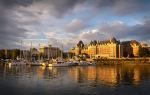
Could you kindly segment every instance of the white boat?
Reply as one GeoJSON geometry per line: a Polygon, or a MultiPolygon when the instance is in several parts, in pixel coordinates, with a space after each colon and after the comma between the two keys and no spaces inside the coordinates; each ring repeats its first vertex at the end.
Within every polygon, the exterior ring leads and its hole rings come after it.
{"type": "Polygon", "coordinates": [[[80,61],[79,64],[79,66],[87,66],[91,64],[92,63],[90,63],[86,61],[80,61]]]}
{"type": "Polygon", "coordinates": [[[69,66],[69,63],[65,62],[55,62],[47,64],[48,67],[62,67],[69,66]]]}
{"type": "Polygon", "coordinates": [[[66,62],[61,59],[62,60],[52,60],[52,62],[48,63],[47,66],[50,67],[62,67],[69,66],[69,62],[66,62]]]}
{"type": "Polygon", "coordinates": [[[77,66],[79,64],[75,62],[58,62],[56,63],[51,63],[47,64],[48,67],[52,67],[52,66],[56,67],[60,67],[71,66],[77,66]]]}
{"type": "Polygon", "coordinates": [[[27,64],[23,61],[14,61],[7,63],[12,66],[16,66],[25,65],[27,64]]]}
{"type": "Polygon", "coordinates": [[[47,65],[43,62],[37,61],[33,62],[28,63],[32,66],[45,66],[47,65]]]}
{"type": "Polygon", "coordinates": [[[61,66],[65,67],[63,66],[69,66],[69,63],[65,62],[56,62],[58,63],[53,63],[52,66],[58,66],[56,67],[60,66],[63,67],[61,66]]]}
{"type": "Polygon", "coordinates": [[[78,63],[80,64],[78,65],[82,66],[95,65],[95,63],[93,62],[82,61],[78,63]]]}
{"type": "Polygon", "coordinates": [[[69,66],[75,66],[79,65],[79,62],[77,61],[69,61],[68,64],[69,62],[69,66]]]}

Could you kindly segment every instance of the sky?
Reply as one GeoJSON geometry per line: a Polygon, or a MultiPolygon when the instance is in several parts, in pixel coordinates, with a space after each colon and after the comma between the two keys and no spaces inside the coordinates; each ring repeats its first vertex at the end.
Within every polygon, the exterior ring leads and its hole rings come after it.
{"type": "Polygon", "coordinates": [[[42,45],[44,43],[48,43],[54,46],[62,46],[66,50],[74,46],[81,40],[85,43],[89,43],[92,40],[105,40],[114,37],[121,41],[128,40],[137,40],[137,41],[150,43],[150,0],[0,0],[0,49],[7,48],[20,48],[20,41],[23,40],[23,46],[30,46],[30,42],[33,41],[33,46],[38,44],[42,45]]]}

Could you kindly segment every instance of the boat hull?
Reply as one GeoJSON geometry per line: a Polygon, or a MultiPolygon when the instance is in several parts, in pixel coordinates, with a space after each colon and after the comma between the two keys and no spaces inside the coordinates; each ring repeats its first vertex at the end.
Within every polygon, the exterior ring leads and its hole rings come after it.
{"type": "Polygon", "coordinates": [[[46,66],[51,67],[66,67],[70,65],[67,63],[63,63],[61,64],[49,64],[46,66]]]}

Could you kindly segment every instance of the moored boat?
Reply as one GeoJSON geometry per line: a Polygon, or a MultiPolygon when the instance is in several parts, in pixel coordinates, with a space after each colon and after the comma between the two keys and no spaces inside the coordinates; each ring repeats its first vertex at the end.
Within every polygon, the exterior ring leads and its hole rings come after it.
{"type": "Polygon", "coordinates": [[[12,66],[17,66],[26,65],[26,62],[22,60],[18,60],[16,61],[11,61],[7,63],[12,66]]]}
{"type": "Polygon", "coordinates": [[[37,61],[33,62],[28,63],[32,66],[45,66],[47,65],[43,62],[37,61]]]}

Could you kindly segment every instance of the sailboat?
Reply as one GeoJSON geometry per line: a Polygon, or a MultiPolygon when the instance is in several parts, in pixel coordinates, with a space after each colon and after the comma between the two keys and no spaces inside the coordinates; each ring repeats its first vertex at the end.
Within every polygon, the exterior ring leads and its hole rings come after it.
{"type": "MultiPolygon", "coordinates": [[[[61,57],[54,60],[53,58],[52,61],[53,62],[48,63],[47,66],[50,67],[62,67],[69,66],[69,63],[64,61],[63,58],[63,51],[61,49],[61,57]]],[[[49,48],[48,47],[48,49],[49,49],[49,48]]],[[[56,53],[57,53],[57,52],[56,51],[56,53]]],[[[48,54],[49,54],[49,53],[48,52],[48,54]]]]}
{"type": "Polygon", "coordinates": [[[12,59],[9,63],[9,65],[14,66],[26,65],[26,63],[24,59],[23,61],[22,52],[22,39],[21,41],[20,54],[20,58],[17,58],[17,60],[14,60],[14,49],[13,52],[13,61],[12,59]]]}
{"type": "MultiPolygon", "coordinates": [[[[33,62],[32,57],[32,41],[31,44],[31,62],[29,64],[32,66],[46,66],[43,60],[40,60],[40,55],[37,56],[39,56],[38,59],[39,60],[34,60],[33,62]]],[[[40,43],[39,46],[40,48],[40,43]]]]}

